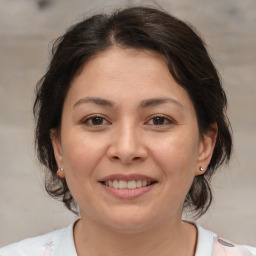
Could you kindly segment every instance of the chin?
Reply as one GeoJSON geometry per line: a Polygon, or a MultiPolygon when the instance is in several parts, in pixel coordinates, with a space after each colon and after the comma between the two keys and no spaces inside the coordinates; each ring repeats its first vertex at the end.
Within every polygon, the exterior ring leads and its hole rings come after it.
{"type": "Polygon", "coordinates": [[[128,210],[128,212],[116,212],[114,215],[113,212],[108,220],[105,220],[105,224],[110,228],[118,232],[123,233],[129,234],[143,232],[148,230],[154,228],[159,220],[157,217],[150,214],[144,212],[128,210]]]}

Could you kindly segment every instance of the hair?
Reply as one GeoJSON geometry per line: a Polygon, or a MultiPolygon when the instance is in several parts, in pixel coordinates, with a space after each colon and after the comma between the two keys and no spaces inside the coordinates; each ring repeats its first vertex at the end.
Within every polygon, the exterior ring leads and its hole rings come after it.
{"type": "Polygon", "coordinates": [[[215,148],[209,165],[204,174],[195,177],[191,187],[185,199],[184,208],[189,210],[197,217],[203,215],[208,209],[212,201],[212,193],[209,183],[212,176],[220,165],[229,161],[232,149],[231,128],[226,114],[227,100],[221,84],[220,78],[207,51],[204,43],[191,26],[163,11],[147,7],[134,7],[116,11],[109,15],[105,14],[95,15],[76,24],[68,29],[65,34],[55,41],[52,48],[52,58],[46,73],[37,84],[35,101],[33,110],[36,121],[36,135],[35,140],[38,159],[46,168],[45,189],[53,197],[63,202],[68,209],[76,213],[76,203],[70,192],[65,179],[57,177],[57,165],[50,136],[51,129],[59,131],[61,123],[62,112],[64,101],[72,81],[89,59],[103,51],[115,46],[128,48],[152,50],[165,56],[170,73],[179,85],[185,89],[192,100],[196,112],[200,136],[207,133],[216,122],[218,131],[215,148]]]}

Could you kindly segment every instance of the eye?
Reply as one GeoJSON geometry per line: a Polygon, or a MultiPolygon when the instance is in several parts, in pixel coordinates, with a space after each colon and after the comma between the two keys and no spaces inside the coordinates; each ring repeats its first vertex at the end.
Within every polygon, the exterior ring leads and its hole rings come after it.
{"type": "Polygon", "coordinates": [[[167,116],[157,115],[153,117],[148,121],[147,120],[146,124],[151,125],[157,126],[161,126],[168,125],[174,123],[171,119],[166,117],[167,116]]]}
{"type": "Polygon", "coordinates": [[[95,115],[96,116],[92,116],[88,117],[82,121],[82,123],[87,125],[90,126],[99,126],[108,125],[111,123],[105,119],[105,118],[101,116],[95,115]]]}

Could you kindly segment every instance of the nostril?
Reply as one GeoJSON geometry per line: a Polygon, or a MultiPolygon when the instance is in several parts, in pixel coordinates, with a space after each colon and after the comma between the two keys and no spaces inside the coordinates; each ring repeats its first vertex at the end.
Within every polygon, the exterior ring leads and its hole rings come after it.
{"type": "Polygon", "coordinates": [[[37,3],[40,10],[46,9],[48,7],[52,4],[52,1],[50,0],[38,0],[37,3]]]}

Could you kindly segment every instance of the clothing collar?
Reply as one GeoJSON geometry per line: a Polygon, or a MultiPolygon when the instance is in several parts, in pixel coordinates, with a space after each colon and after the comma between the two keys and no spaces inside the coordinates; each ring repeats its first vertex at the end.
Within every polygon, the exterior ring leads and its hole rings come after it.
{"type": "Polygon", "coordinates": [[[75,223],[70,224],[67,228],[63,229],[59,239],[53,249],[53,254],[54,256],[56,252],[56,256],[77,256],[77,252],[76,252],[74,240],[73,231],[74,226],[77,221],[73,222],[75,223]]]}
{"type": "Polygon", "coordinates": [[[197,237],[197,243],[195,256],[208,256],[212,255],[213,244],[213,240],[217,235],[214,233],[203,228],[197,223],[193,223],[195,222],[192,223],[196,226],[198,232],[197,237]]]}
{"type": "MultiPolygon", "coordinates": [[[[70,224],[67,228],[63,229],[59,239],[54,247],[53,250],[56,254],[56,256],[77,256],[77,252],[76,252],[74,240],[73,231],[74,226],[77,221],[73,222],[75,223],[70,224]]],[[[194,224],[197,229],[197,243],[195,256],[207,256],[212,254],[213,242],[213,238],[216,237],[216,234],[201,227],[198,223],[192,222],[190,223],[194,224]]]]}

